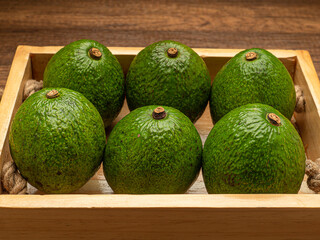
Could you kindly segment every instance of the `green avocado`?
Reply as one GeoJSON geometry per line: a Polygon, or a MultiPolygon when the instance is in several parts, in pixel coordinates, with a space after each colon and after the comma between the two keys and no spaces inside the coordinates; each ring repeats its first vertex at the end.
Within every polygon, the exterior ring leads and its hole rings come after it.
{"type": "Polygon", "coordinates": [[[92,40],[83,39],[71,43],[60,50],[53,56],[47,65],[44,74],[43,82],[45,87],[59,87],[68,88],[82,93],[87,99],[93,103],[101,115],[105,125],[105,127],[109,126],[119,113],[122,107],[124,100],[124,77],[122,69],[118,61],[104,45],[92,40]]]}
{"type": "Polygon", "coordinates": [[[129,108],[131,111],[137,108],[148,105],[162,105],[174,107],[186,115],[193,122],[200,118],[206,107],[209,99],[211,85],[211,81],[209,73],[205,63],[197,53],[187,46],[175,41],[166,40],[154,43],[143,49],[134,59],[130,66],[126,80],[126,95],[129,108]]]}
{"type": "Polygon", "coordinates": [[[86,183],[95,173],[98,169],[102,161],[106,142],[106,137],[103,122],[99,113],[90,101],[89,101],[81,94],[72,90],[61,88],[47,88],[39,91],[30,96],[19,108],[12,122],[9,137],[9,143],[11,155],[23,177],[33,186],[46,193],[70,193],[78,189],[86,183]]]}
{"type": "Polygon", "coordinates": [[[182,112],[170,107],[151,106],[140,107],[124,117],[113,129],[108,139],[103,164],[104,173],[107,181],[115,193],[126,194],[164,194],[185,193],[197,178],[201,167],[202,149],[202,145],[200,137],[196,129],[190,120],[182,112]]]}
{"type": "Polygon", "coordinates": [[[296,100],[294,85],[291,77],[284,65],[273,54],[263,49],[253,48],[242,51],[229,60],[218,73],[213,81],[210,100],[210,109],[213,122],[216,122],[224,116],[228,112],[237,107],[251,103],[261,103],[269,105],[275,108],[290,120],[294,111],[296,100]]]}
{"type": "Polygon", "coordinates": [[[245,105],[231,111],[219,120],[212,129],[204,145],[203,158],[203,175],[206,188],[208,193],[223,194],[264,193],[297,193],[303,180],[305,169],[305,153],[303,144],[301,139],[291,122],[278,111],[270,106],[258,103],[245,105]]]}

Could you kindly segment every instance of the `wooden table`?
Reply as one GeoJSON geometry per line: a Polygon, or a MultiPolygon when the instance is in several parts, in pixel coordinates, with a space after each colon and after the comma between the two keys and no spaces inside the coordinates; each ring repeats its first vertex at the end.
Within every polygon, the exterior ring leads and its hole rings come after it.
{"type": "Polygon", "coordinates": [[[319,76],[320,70],[320,1],[302,0],[303,1],[287,0],[279,1],[275,0],[265,1],[257,0],[245,1],[241,0],[225,1],[218,0],[198,1],[189,0],[177,1],[131,1],[124,0],[111,2],[81,0],[77,1],[6,1],[2,0],[0,6],[0,87],[5,85],[15,51],[18,45],[36,45],[40,46],[53,45],[65,45],[73,41],[84,38],[96,40],[107,46],[146,46],[158,40],[170,39],[179,41],[191,47],[214,48],[244,48],[259,47],[269,49],[300,49],[309,50],[319,76]]]}

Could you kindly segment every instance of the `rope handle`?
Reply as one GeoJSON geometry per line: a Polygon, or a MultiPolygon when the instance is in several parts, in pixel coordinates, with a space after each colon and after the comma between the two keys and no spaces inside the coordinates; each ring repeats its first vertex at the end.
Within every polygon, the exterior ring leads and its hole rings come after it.
{"type": "MultiPolygon", "coordinates": [[[[10,154],[3,166],[1,179],[3,187],[3,190],[10,194],[25,194],[27,191],[27,182],[20,174],[10,154]]],[[[308,176],[307,184],[310,189],[317,193],[320,192],[320,167],[317,163],[307,159],[306,162],[306,173],[308,176]]],[[[43,82],[30,79],[26,82],[24,90],[24,100],[31,95],[37,91],[43,88],[43,82]]],[[[300,113],[305,111],[305,100],[302,89],[298,86],[295,86],[296,96],[296,102],[295,111],[300,113]]],[[[3,93],[3,88],[0,88],[0,101],[3,93]]],[[[293,117],[293,123],[296,128],[295,120],[293,117]]]]}
{"type": "Polygon", "coordinates": [[[306,161],[306,166],[305,171],[307,176],[308,176],[307,182],[308,188],[317,193],[320,192],[320,167],[319,162],[320,164],[320,158],[315,161],[312,161],[308,159],[306,161]]]}
{"type": "Polygon", "coordinates": [[[305,111],[305,104],[306,104],[302,89],[301,88],[300,86],[296,85],[295,84],[296,100],[295,112],[300,113],[305,111]]]}

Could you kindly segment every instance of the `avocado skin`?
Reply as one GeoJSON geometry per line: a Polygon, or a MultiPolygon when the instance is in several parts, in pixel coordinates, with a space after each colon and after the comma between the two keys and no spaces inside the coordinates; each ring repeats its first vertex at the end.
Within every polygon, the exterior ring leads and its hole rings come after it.
{"type": "Polygon", "coordinates": [[[126,80],[126,95],[129,108],[131,111],[137,108],[148,105],[162,105],[174,107],[182,112],[189,117],[192,122],[196,122],[201,116],[207,105],[210,93],[211,83],[209,72],[205,63],[197,53],[187,46],[178,42],[166,40],[151,44],[142,50],[134,59],[130,66],[126,80]],[[168,57],[167,52],[168,48],[175,48],[179,51],[177,57],[173,58],[168,57]]]}
{"type": "Polygon", "coordinates": [[[283,116],[280,112],[269,106],[261,104],[249,104],[235,109],[231,111],[215,124],[208,137],[204,145],[203,158],[203,175],[206,188],[209,193],[221,194],[260,193],[297,193],[303,180],[305,169],[305,155],[303,143],[299,135],[288,119],[283,116]],[[274,113],[280,117],[282,125],[278,127],[270,124],[266,117],[268,113],[274,113]]]}
{"type": "Polygon", "coordinates": [[[54,88],[59,91],[60,96],[52,99],[46,99],[46,93],[53,89],[53,88],[47,88],[39,91],[30,96],[20,107],[13,120],[9,137],[9,141],[11,154],[20,172],[29,183],[38,189],[46,193],[70,193],[78,189],[86,183],[95,173],[98,169],[102,161],[106,140],[103,122],[100,115],[96,109],[82,94],[68,89],[60,88],[54,88]]]}
{"type": "Polygon", "coordinates": [[[124,89],[124,75],[121,66],[116,58],[104,45],[92,40],[83,39],[70,43],[56,53],[48,63],[44,73],[44,80],[43,78],[44,87],[60,87],[72,89],[81,93],[90,101],[91,101],[100,113],[106,127],[110,125],[113,120],[117,117],[122,107],[125,98],[124,89]],[[88,53],[89,49],[94,47],[99,49],[103,56],[98,60],[91,58],[88,53]]]}
{"type": "Polygon", "coordinates": [[[263,49],[255,48],[242,51],[229,60],[218,73],[215,78],[212,85],[210,101],[210,109],[213,122],[216,122],[228,112],[237,107],[251,103],[261,103],[269,105],[275,108],[290,120],[296,104],[296,98],[294,86],[292,79],[286,68],[279,59],[269,52],[263,49]],[[247,61],[245,55],[249,52],[255,52],[258,56],[256,60],[247,61]]]}
{"type": "Polygon", "coordinates": [[[200,137],[196,129],[190,120],[186,116],[176,109],[169,107],[164,107],[168,115],[164,119],[158,120],[153,119],[152,112],[158,106],[144,106],[133,111],[122,119],[113,129],[108,139],[105,154],[103,165],[104,173],[107,180],[112,189],[115,193],[126,194],[162,194],[185,193],[197,178],[201,167],[202,149],[202,145],[200,137]]]}

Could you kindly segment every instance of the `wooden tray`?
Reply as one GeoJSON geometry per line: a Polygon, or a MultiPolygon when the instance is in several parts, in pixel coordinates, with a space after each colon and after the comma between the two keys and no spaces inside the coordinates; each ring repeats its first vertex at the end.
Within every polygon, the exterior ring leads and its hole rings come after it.
{"type": "MultiPolygon", "coordinates": [[[[37,239],[54,238],[71,239],[100,237],[114,239],[165,239],[205,239],[209,236],[216,239],[319,239],[317,222],[320,211],[320,196],[307,189],[304,181],[299,194],[290,194],[210,195],[206,194],[201,176],[188,192],[190,194],[176,195],[119,195],[113,194],[100,170],[87,184],[74,194],[60,195],[43,195],[33,187],[28,186],[29,195],[0,195],[0,228],[1,236],[5,239],[37,239]]],[[[15,55],[0,106],[0,170],[4,161],[10,157],[8,142],[8,130],[14,114],[21,104],[24,85],[27,79],[42,79],[44,69],[49,59],[62,47],[45,47],[19,46],[15,55]]],[[[302,87],[306,101],[306,111],[295,115],[307,153],[308,158],[314,160],[320,157],[320,84],[308,51],[276,50],[269,50],[274,54],[284,63],[294,80],[295,84],[302,87]]],[[[241,49],[194,49],[198,54],[203,57],[209,69],[212,79],[223,65],[241,49]]],[[[142,48],[130,48],[110,47],[111,52],[117,57],[126,73],[131,61],[142,48]]],[[[195,124],[204,142],[212,127],[208,107],[200,120],[195,124]]],[[[126,103],[114,124],[129,112],[126,103]]]]}

